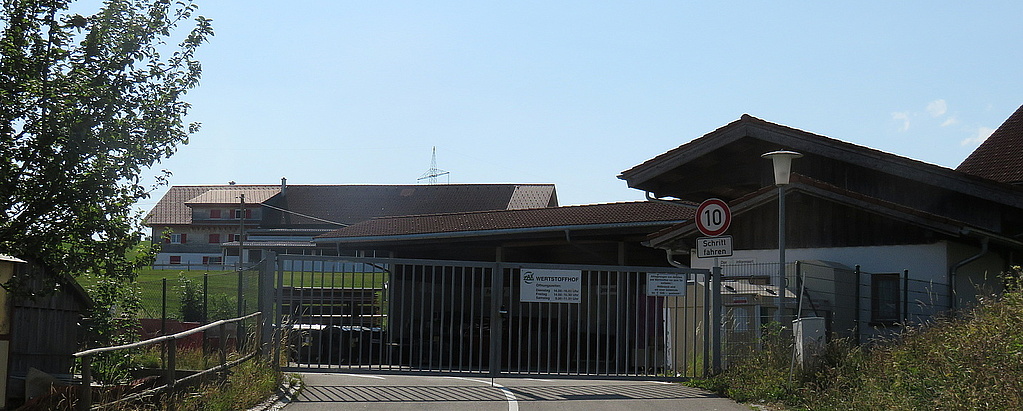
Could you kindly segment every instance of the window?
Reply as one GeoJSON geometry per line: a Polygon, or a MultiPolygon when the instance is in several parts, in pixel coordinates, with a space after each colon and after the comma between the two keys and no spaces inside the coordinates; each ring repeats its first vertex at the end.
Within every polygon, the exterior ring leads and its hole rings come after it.
{"type": "Polygon", "coordinates": [[[209,217],[212,219],[217,219],[221,218],[221,210],[219,209],[211,209],[209,217]]]}
{"type": "Polygon", "coordinates": [[[240,237],[240,235],[238,234],[229,234],[228,237],[228,241],[230,242],[234,242],[239,241],[240,237]]]}
{"type": "Polygon", "coordinates": [[[176,265],[182,264],[181,263],[181,256],[170,256],[169,259],[169,264],[176,265]]]}
{"type": "Polygon", "coordinates": [[[183,234],[170,234],[169,238],[165,239],[165,243],[178,244],[185,244],[187,241],[187,235],[182,233],[183,234]]]}
{"type": "Polygon", "coordinates": [[[892,324],[902,320],[901,303],[902,292],[901,279],[899,274],[874,274],[871,278],[871,318],[873,323],[880,324],[892,324]]]}
{"type": "Polygon", "coordinates": [[[211,244],[218,244],[221,242],[220,239],[220,234],[209,234],[209,237],[208,242],[211,244]]]}
{"type": "Polygon", "coordinates": [[[202,261],[204,265],[209,265],[222,264],[223,257],[221,256],[204,256],[202,261]]]}
{"type": "MultiPolygon", "coordinates": [[[[238,219],[242,218],[242,210],[240,209],[235,209],[234,212],[234,219],[238,219]]],[[[250,209],[245,209],[244,212],[245,219],[251,219],[252,217],[252,210],[250,209]]]]}

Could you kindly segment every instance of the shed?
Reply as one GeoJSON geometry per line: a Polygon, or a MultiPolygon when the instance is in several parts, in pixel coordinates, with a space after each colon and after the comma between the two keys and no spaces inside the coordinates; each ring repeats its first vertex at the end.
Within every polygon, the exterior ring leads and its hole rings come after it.
{"type": "Polygon", "coordinates": [[[94,305],[84,289],[72,278],[54,273],[43,267],[9,256],[0,256],[0,283],[6,283],[14,277],[23,278],[30,296],[12,295],[7,291],[0,289],[0,368],[4,377],[0,381],[6,394],[0,401],[0,408],[5,408],[8,404],[21,402],[25,397],[25,379],[31,367],[53,375],[68,375],[73,368],[74,360],[72,354],[78,351],[83,329],[81,325],[83,314],[94,305]],[[46,289],[55,286],[51,291],[46,289]]]}

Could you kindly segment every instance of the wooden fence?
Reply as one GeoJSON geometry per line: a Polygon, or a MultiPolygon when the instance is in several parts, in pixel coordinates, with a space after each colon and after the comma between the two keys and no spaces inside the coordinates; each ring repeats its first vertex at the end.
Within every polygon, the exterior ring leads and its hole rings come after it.
{"type": "Polygon", "coordinates": [[[193,329],[170,335],[162,336],[126,345],[96,348],[73,354],[82,361],[82,381],[79,400],[77,406],[78,410],[90,410],[93,406],[92,375],[91,364],[93,355],[115,351],[133,349],[155,344],[164,344],[167,354],[164,371],[164,384],[148,390],[120,398],[111,403],[103,404],[105,406],[131,401],[154,395],[166,391],[171,391],[176,386],[210,374],[226,370],[262,354],[262,340],[261,336],[262,312],[257,312],[241,317],[218,321],[193,329]],[[219,338],[219,365],[182,378],[177,378],[176,361],[177,341],[193,334],[217,328],[220,336],[225,336],[228,324],[244,321],[254,317],[256,321],[255,350],[231,362],[227,362],[227,338],[219,338]]]}

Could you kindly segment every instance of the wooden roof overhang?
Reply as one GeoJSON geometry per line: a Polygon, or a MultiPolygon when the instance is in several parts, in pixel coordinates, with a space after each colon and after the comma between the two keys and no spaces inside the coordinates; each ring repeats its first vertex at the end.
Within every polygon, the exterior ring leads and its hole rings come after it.
{"type": "Polygon", "coordinates": [[[371,235],[352,237],[342,237],[314,238],[316,244],[338,244],[352,246],[412,245],[417,243],[458,242],[467,242],[480,243],[484,242],[499,243],[521,241],[532,242],[543,239],[559,239],[559,241],[584,238],[616,236],[626,237],[640,235],[636,238],[643,238],[653,230],[679,223],[679,220],[606,224],[551,226],[508,229],[495,229],[447,232],[398,234],[392,235],[371,235]]]}
{"type": "Polygon", "coordinates": [[[799,151],[805,157],[793,163],[793,171],[828,181],[868,178],[872,175],[887,174],[914,184],[924,184],[973,196],[1023,209],[1023,190],[1017,187],[973,176],[950,169],[769,122],[744,114],[740,119],[623,172],[618,177],[626,181],[630,187],[643,190],[656,197],[672,197],[698,203],[710,197],[731,201],[773,184],[772,163],[760,157],[762,153],[779,150],[799,151]]]}
{"type": "MultiPolygon", "coordinates": [[[[847,190],[794,173],[791,182],[786,189],[789,195],[796,192],[838,203],[897,221],[926,229],[951,238],[970,237],[981,239],[987,238],[995,243],[1019,250],[1023,250],[1023,241],[973,226],[967,223],[847,190]]],[[[651,234],[643,244],[650,247],[682,251],[687,251],[695,246],[695,238],[703,236],[698,230],[694,221],[687,221],[651,234]]],[[[729,203],[734,218],[752,210],[766,206],[773,206],[778,202],[778,188],[769,185],[729,203]]]]}
{"type": "Polygon", "coordinates": [[[316,237],[314,241],[321,246],[334,246],[338,249],[388,251],[405,256],[454,258],[508,261],[515,259],[550,260],[547,262],[593,261],[613,263],[623,258],[650,261],[654,250],[640,244],[650,234],[693,217],[693,209],[652,202],[631,202],[549,208],[389,217],[377,218],[316,237]]]}

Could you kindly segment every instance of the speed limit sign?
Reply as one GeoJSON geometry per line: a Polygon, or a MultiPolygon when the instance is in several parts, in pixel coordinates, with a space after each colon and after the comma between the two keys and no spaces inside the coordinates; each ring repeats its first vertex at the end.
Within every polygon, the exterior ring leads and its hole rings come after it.
{"type": "Polygon", "coordinates": [[[702,202],[697,209],[696,214],[696,220],[697,226],[701,233],[707,236],[718,236],[724,233],[729,227],[731,220],[731,213],[729,207],[723,200],[712,198],[702,202]]]}

